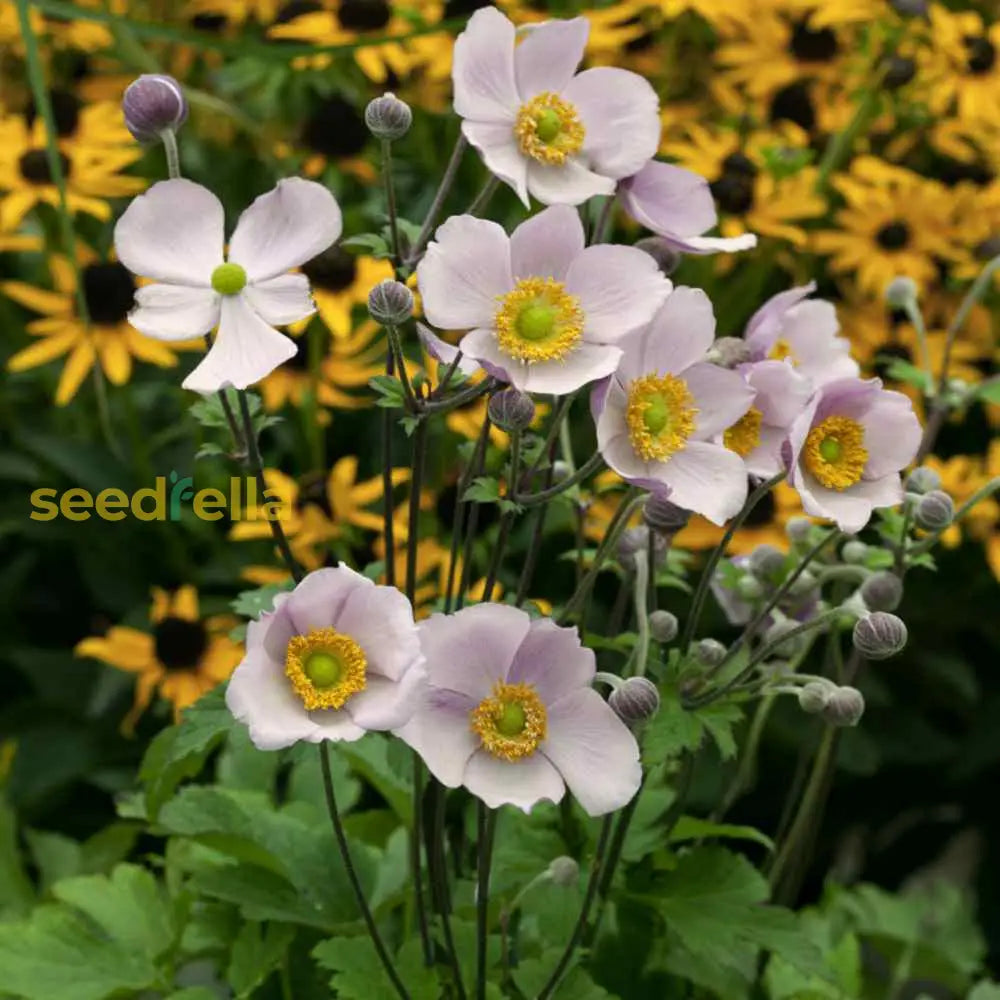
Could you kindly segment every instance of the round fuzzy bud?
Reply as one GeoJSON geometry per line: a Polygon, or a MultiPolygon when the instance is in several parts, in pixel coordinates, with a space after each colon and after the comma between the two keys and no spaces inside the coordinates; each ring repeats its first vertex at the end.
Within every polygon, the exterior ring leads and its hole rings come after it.
{"type": "Polygon", "coordinates": [[[750,360],[750,348],[742,338],[732,337],[722,337],[715,340],[709,352],[708,358],[719,366],[731,369],[750,360]]]}
{"type": "Polygon", "coordinates": [[[791,597],[805,597],[814,591],[817,585],[817,580],[814,574],[810,570],[806,569],[800,574],[790,586],[788,592],[791,597]]]}
{"type": "Polygon", "coordinates": [[[890,0],[890,3],[896,12],[904,16],[911,17],[924,16],[927,12],[928,5],[927,0],[890,0]]]}
{"type": "Polygon", "coordinates": [[[921,497],[914,513],[914,521],[919,528],[929,531],[937,531],[945,528],[953,522],[955,510],[953,499],[946,493],[939,490],[933,490],[921,497]]]}
{"type": "Polygon", "coordinates": [[[656,686],[645,677],[632,677],[627,679],[611,693],[608,700],[611,707],[623,722],[631,725],[645,721],[655,715],[660,706],[660,697],[656,686]]]}
{"type": "Polygon", "coordinates": [[[142,74],[127,87],[122,98],[122,108],[126,127],[139,143],[152,143],[158,141],[162,132],[169,130],[177,130],[187,118],[188,106],[179,82],[168,74],[142,74]]]}
{"type": "Polygon", "coordinates": [[[579,864],[572,858],[568,856],[561,856],[552,860],[547,870],[548,875],[553,884],[567,888],[577,886],[579,879],[579,864]]]}
{"type": "Polygon", "coordinates": [[[809,714],[818,714],[825,709],[834,688],[833,684],[816,681],[810,681],[798,690],[798,699],[801,710],[809,714]]]}
{"type": "Polygon", "coordinates": [[[905,491],[922,495],[939,489],[941,485],[940,475],[933,468],[922,466],[912,471],[907,478],[905,484],[905,491]]]}
{"type": "Polygon", "coordinates": [[[694,654],[699,663],[707,667],[715,667],[721,663],[727,652],[726,648],[720,641],[710,638],[705,638],[695,643],[694,654]]]}
{"type": "Polygon", "coordinates": [[[916,63],[914,59],[897,55],[891,55],[885,60],[883,81],[886,88],[890,90],[897,89],[904,86],[912,80],[916,73],[916,63]]]}
{"type": "Polygon", "coordinates": [[[655,236],[641,239],[635,243],[635,247],[643,251],[653,258],[664,275],[669,276],[675,271],[682,259],[681,255],[664,239],[655,236]]]}
{"type": "Polygon", "coordinates": [[[365,123],[374,137],[381,140],[394,141],[406,135],[412,125],[412,111],[406,103],[390,92],[370,101],[364,112],[365,123]]]}
{"type": "Polygon", "coordinates": [[[868,554],[868,546],[864,543],[856,539],[852,539],[845,543],[841,550],[841,557],[845,563],[854,564],[860,564],[864,562],[868,554]]]}
{"type": "Polygon", "coordinates": [[[644,524],[626,530],[619,539],[617,546],[617,556],[619,563],[624,569],[632,571],[635,569],[635,554],[640,551],[648,553],[649,538],[651,534],[654,540],[654,563],[658,566],[662,564],[666,556],[666,540],[658,534],[652,533],[644,524]]]}
{"type": "Polygon", "coordinates": [[[764,594],[766,589],[763,583],[756,577],[748,573],[740,577],[737,581],[735,589],[740,598],[746,601],[755,601],[761,598],[764,594]]]}
{"type": "Polygon", "coordinates": [[[558,483],[566,479],[573,474],[573,470],[569,464],[562,460],[556,460],[553,464],[552,468],[553,482],[558,483]]]}
{"type": "Polygon", "coordinates": [[[881,611],[886,612],[893,611],[900,606],[903,595],[903,582],[895,575],[888,572],[878,572],[867,578],[861,586],[860,591],[861,596],[867,608],[871,611],[881,611]]]}
{"type": "Polygon", "coordinates": [[[778,644],[773,651],[775,656],[785,659],[791,659],[802,649],[802,642],[807,638],[803,635],[797,635],[784,641],[784,637],[798,628],[800,623],[789,619],[781,619],[773,623],[766,631],[764,635],[764,641],[769,645],[773,643],[778,644]]]}
{"type": "Polygon", "coordinates": [[[373,286],[368,297],[368,310],[373,319],[381,325],[395,326],[404,322],[412,316],[414,307],[413,294],[405,284],[392,279],[386,279],[373,286]]]}
{"type": "Polygon", "coordinates": [[[667,535],[672,535],[686,526],[690,517],[690,512],[676,505],[667,499],[656,494],[651,494],[646,498],[643,508],[643,519],[645,524],[654,531],[667,535]]]}
{"type": "Polygon", "coordinates": [[[662,643],[669,643],[675,639],[679,630],[679,625],[676,616],[666,610],[655,610],[649,616],[650,633],[655,641],[662,643]]]}
{"type": "Polygon", "coordinates": [[[902,276],[892,279],[885,289],[885,299],[888,305],[895,309],[901,309],[911,302],[915,302],[919,291],[916,284],[910,277],[902,276]]]}
{"type": "Polygon", "coordinates": [[[789,519],[785,526],[786,534],[792,544],[797,545],[807,545],[812,534],[812,523],[808,518],[800,516],[796,516],[789,519]]]}
{"type": "Polygon", "coordinates": [[[767,544],[763,544],[756,547],[750,554],[748,558],[747,569],[757,578],[766,582],[772,581],[784,571],[786,560],[786,554],[774,546],[767,544]]]}
{"type": "Polygon", "coordinates": [[[847,686],[837,686],[831,692],[822,713],[827,722],[837,727],[849,727],[857,725],[865,711],[865,702],[861,692],[855,688],[847,686]]]}
{"type": "Polygon", "coordinates": [[[488,414],[492,423],[505,432],[521,431],[529,427],[535,416],[535,406],[530,396],[514,388],[508,388],[491,395],[488,406],[488,414]]]}
{"type": "Polygon", "coordinates": [[[898,616],[887,612],[876,611],[859,620],[854,627],[852,636],[854,648],[868,659],[877,660],[888,658],[899,652],[905,647],[908,636],[906,625],[898,616]]]}

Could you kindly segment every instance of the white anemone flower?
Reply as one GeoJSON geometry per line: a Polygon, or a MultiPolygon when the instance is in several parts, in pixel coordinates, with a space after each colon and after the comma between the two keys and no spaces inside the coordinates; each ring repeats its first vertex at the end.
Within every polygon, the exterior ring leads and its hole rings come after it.
{"type": "Polygon", "coordinates": [[[273,327],[300,321],[315,311],[306,275],[286,273],[327,249],[342,233],[342,215],[331,192],[314,182],[292,177],[279,182],[273,190],[257,198],[240,216],[226,256],[224,252],[224,209],[217,197],[205,187],[184,179],[161,181],[133,200],[115,227],[115,245],[118,258],[131,272],[155,281],[138,289],[129,322],[142,333],[164,341],[179,341],[205,335],[218,325],[218,332],[210,351],[182,383],[185,388],[208,394],[228,385],[242,389],[260,380],[296,353],[296,344],[273,327]]]}

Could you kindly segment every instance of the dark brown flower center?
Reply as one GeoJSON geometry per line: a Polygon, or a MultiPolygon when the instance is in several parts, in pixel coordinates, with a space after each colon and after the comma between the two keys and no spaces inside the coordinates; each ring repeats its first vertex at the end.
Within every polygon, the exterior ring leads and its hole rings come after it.
{"type": "Polygon", "coordinates": [[[81,279],[84,296],[91,319],[94,323],[102,325],[114,325],[124,321],[133,305],[135,285],[132,275],[123,265],[117,262],[89,264],[82,270],[81,279]]]}
{"type": "Polygon", "coordinates": [[[894,221],[881,227],[876,234],[876,241],[883,249],[891,251],[903,249],[907,246],[911,233],[908,225],[902,221],[894,221]]]}
{"type": "Polygon", "coordinates": [[[720,177],[710,185],[712,193],[722,210],[731,214],[743,214],[752,207],[754,198],[754,183],[759,170],[744,154],[737,152],[726,157],[722,164],[722,171],[720,177]]]}
{"type": "Polygon", "coordinates": [[[156,656],[162,665],[169,670],[183,670],[196,668],[207,647],[208,641],[207,633],[202,623],[189,621],[174,617],[167,617],[157,624],[153,630],[156,656]]]}
{"type": "Polygon", "coordinates": [[[365,147],[369,138],[369,133],[363,117],[354,106],[343,98],[335,95],[322,101],[306,121],[302,135],[302,142],[315,152],[332,158],[351,157],[360,153],[365,147]]]}
{"type": "Polygon", "coordinates": [[[199,13],[191,19],[191,26],[201,31],[215,34],[219,33],[226,27],[228,20],[224,14],[210,13],[199,13]]]}
{"type": "Polygon", "coordinates": [[[794,27],[790,43],[790,51],[799,61],[813,63],[818,62],[822,63],[829,62],[834,59],[838,52],[838,44],[836,36],[832,29],[826,27],[818,29],[812,29],[803,20],[794,27]]]}
{"type": "Polygon", "coordinates": [[[988,38],[981,36],[966,36],[963,40],[966,48],[967,58],[967,69],[974,75],[985,75],[993,69],[996,59],[996,51],[994,46],[988,38]]]}
{"type": "Polygon", "coordinates": [[[916,74],[916,62],[911,58],[895,55],[888,57],[885,67],[884,85],[890,89],[896,89],[910,82],[916,74]]]}
{"type": "Polygon", "coordinates": [[[776,504],[772,493],[767,493],[753,508],[747,516],[744,522],[744,527],[758,528],[770,524],[774,518],[776,511],[776,504]]]}
{"type": "Polygon", "coordinates": [[[889,377],[889,371],[894,361],[901,360],[909,364],[913,363],[913,355],[908,347],[898,342],[882,345],[878,350],[874,368],[875,374],[884,379],[889,377]]]}
{"type": "Polygon", "coordinates": [[[353,31],[375,31],[385,28],[392,16],[391,5],[385,0],[342,0],[338,13],[338,20],[343,28],[353,31]]]}
{"type": "MultiPolygon", "coordinates": [[[[45,185],[53,183],[46,149],[30,149],[19,158],[19,170],[22,177],[31,184],[45,185]]],[[[69,159],[60,151],[59,158],[64,178],[69,176],[71,165],[69,159]]]]}
{"type": "Polygon", "coordinates": [[[494,6],[489,0],[447,0],[443,14],[444,19],[456,18],[460,16],[470,15],[477,10],[485,7],[494,6]]]}
{"type": "Polygon", "coordinates": [[[806,131],[812,131],[816,121],[816,114],[808,84],[804,81],[797,81],[782,88],[773,95],[769,111],[769,118],[772,123],[784,120],[792,122],[806,131]]]}
{"type": "Polygon", "coordinates": [[[337,246],[333,246],[303,265],[302,270],[314,286],[336,292],[343,291],[351,286],[355,280],[357,272],[357,261],[353,255],[337,246]]]}
{"type": "MultiPolygon", "coordinates": [[[[64,138],[72,136],[78,127],[81,102],[75,95],[66,91],[57,90],[50,92],[49,97],[58,136],[64,138]]],[[[33,124],[37,116],[37,110],[33,100],[26,111],[26,118],[29,125],[33,124]]]]}
{"type": "Polygon", "coordinates": [[[323,10],[322,5],[314,0],[291,0],[279,9],[273,21],[274,25],[288,23],[301,16],[323,10]]]}

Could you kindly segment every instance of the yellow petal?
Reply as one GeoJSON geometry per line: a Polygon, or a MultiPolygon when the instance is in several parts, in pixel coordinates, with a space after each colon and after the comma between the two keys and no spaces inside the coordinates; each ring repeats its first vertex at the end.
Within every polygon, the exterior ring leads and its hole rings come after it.
{"type": "Polygon", "coordinates": [[[8,370],[12,372],[24,371],[46,363],[64,354],[71,349],[76,341],[76,335],[71,333],[60,336],[50,336],[23,349],[10,357],[7,363],[8,370]]]}
{"type": "Polygon", "coordinates": [[[172,615],[185,621],[196,622],[200,620],[198,595],[195,587],[191,585],[183,585],[174,592],[172,603],[172,615]]]}
{"type": "Polygon", "coordinates": [[[7,297],[20,304],[41,314],[52,316],[71,316],[73,312],[73,301],[67,295],[39,288],[23,282],[16,281],[0,282],[0,289],[7,297]]]}
{"type": "Polygon", "coordinates": [[[64,406],[71,400],[94,363],[96,354],[93,344],[87,340],[77,344],[70,355],[63,370],[56,393],[55,402],[57,406],[64,406]]]}
{"type": "Polygon", "coordinates": [[[112,332],[102,337],[99,342],[99,350],[102,366],[110,382],[116,385],[122,385],[128,382],[132,368],[132,362],[123,336],[116,332],[112,332]]]}

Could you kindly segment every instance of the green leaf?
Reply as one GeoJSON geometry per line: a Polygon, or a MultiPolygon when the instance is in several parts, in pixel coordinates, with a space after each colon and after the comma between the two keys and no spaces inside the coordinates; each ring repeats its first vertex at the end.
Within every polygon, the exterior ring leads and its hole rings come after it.
{"type": "Polygon", "coordinates": [[[372,785],[386,801],[403,822],[409,823],[412,815],[412,788],[410,752],[400,741],[393,741],[375,734],[369,734],[366,738],[354,743],[342,743],[338,749],[338,754],[348,762],[353,771],[372,785]]]}
{"type": "Polygon", "coordinates": [[[220,445],[212,442],[208,442],[200,446],[194,457],[196,461],[206,458],[221,456],[228,456],[229,453],[220,445]]]}
{"type": "Polygon", "coordinates": [[[254,922],[248,922],[241,929],[232,946],[226,980],[232,988],[238,1000],[245,1000],[280,965],[294,934],[294,929],[286,925],[271,923],[265,926],[254,922]]]}
{"type": "Polygon", "coordinates": [[[500,500],[499,481],[491,477],[482,476],[474,479],[472,483],[466,490],[462,499],[467,502],[474,502],[491,503],[500,500]]]}
{"type": "Polygon", "coordinates": [[[968,995],[967,1000],[1000,1000],[1000,985],[990,981],[984,981],[977,984],[968,995]]]}
{"type": "Polygon", "coordinates": [[[225,704],[224,685],[220,685],[184,712],[180,723],[163,730],[152,740],[143,759],[139,774],[140,779],[145,785],[145,803],[149,819],[155,819],[159,810],[183,779],[194,776],[200,771],[208,756],[222,740],[226,733],[235,723],[225,704]]]}
{"type": "MultiPolygon", "coordinates": [[[[520,962],[512,974],[515,983],[526,997],[535,997],[545,985],[560,959],[564,950],[560,948],[552,948],[544,952],[540,957],[527,959],[520,962]]],[[[551,995],[558,1000],[610,1000],[614,996],[595,983],[587,973],[578,966],[571,966],[551,995]]]]}
{"type": "Polygon", "coordinates": [[[403,408],[405,404],[405,392],[401,382],[396,376],[382,375],[374,376],[368,380],[369,386],[380,396],[376,401],[376,405],[385,408],[403,408]]]}
{"type": "MultiPolygon", "coordinates": [[[[311,953],[321,967],[333,973],[330,984],[335,989],[338,1000],[397,1000],[398,994],[383,966],[370,939],[336,937],[319,943],[311,953]]],[[[438,1000],[441,994],[441,986],[434,970],[425,968],[421,957],[419,941],[411,940],[401,950],[395,961],[397,971],[405,983],[411,1000],[438,1000]]]]}
{"type": "MultiPolygon", "coordinates": [[[[229,423],[219,394],[215,393],[202,398],[190,405],[189,410],[192,417],[202,426],[208,428],[229,428],[229,423]]],[[[222,390],[226,395],[233,413],[238,413],[239,405],[236,391],[229,388],[222,390]]],[[[251,403],[250,410],[252,416],[254,409],[251,403]]]]}
{"type": "Polygon", "coordinates": [[[925,393],[933,387],[933,378],[926,372],[920,368],[899,358],[893,358],[888,355],[879,355],[878,359],[887,363],[886,373],[889,378],[915,386],[925,393]]]}
{"type": "Polygon", "coordinates": [[[341,241],[340,246],[351,251],[357,251],[381,259],[391,257],[391,251],[387,242],[384,237],[376,233],[363,233],[341,241]]]}
{"type": "Polygon", "coordinates": [[[681,704],[675,692],[663,691],[659,713],[646,725],[643,737],[643,761],[650,765],[674,758],[683,752],[696,750],[707,735],[714,741],[723,759],[728,760],[735,756],[736,745],[732,730],[743,719],[743,712],[738,705],[721,701],[693,710],[687,710],[681,704]]]}
{"type": "Polygon", "coordinates": [[[202,986],[184,988],[181,991],[170,994],[165,1000],[219,1000],[218,994],[207,988],[202,986]]]}
{"type": "Polygon", "coordinates": [[[854,1000],[862,994],[862,976],[860,947],[856,936],[843,926],[815,910],[802,911],[799,917],[800,925],[821,951],[829,976],[825,978],[804,973],[790,964],[778,952],[771,956],[766,969],[764,980],[771,1000],[854,1000]]]}
{"type": "Polygon", "coordinates": [[[278,594],[290,591],[294,586],[294,581],[290,578],[280,583],[269,583],[254,589],[240,592],[230,605],[235,613],[245,617],[255,619],[264,613],[270,612],[273,608],[275,599],[278,594]]]}
{"type": "Polygon", "coordinates": [[[27,912],[34,900],[35,894],[32,884],[26,872],[18,840],[16,815],[1,797],[0,800],[0,916],[18,916],[27,912]]]}
{"type": "Polygon", "coordinates": [[[774,849],[773,841],[762,832],[751,826],[713,823],[707,820],[685,815],[675,825],[669,837],[669,842],[674,843],[705,839],[719,839],[748,840],[762,845],[770,851],[774,849]]]}
{"type": "Polygon", "coordinates": [[[974,393],[974,398],[988,403],[1000,405],[1000,378],[992,378],[981,383],[976,389],[974,393]]]}

